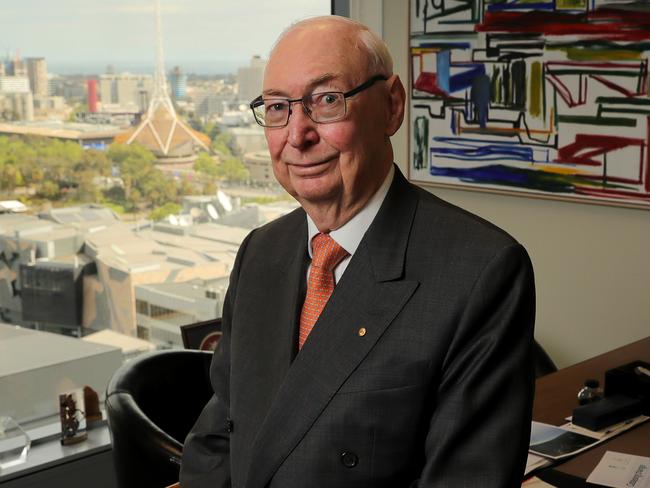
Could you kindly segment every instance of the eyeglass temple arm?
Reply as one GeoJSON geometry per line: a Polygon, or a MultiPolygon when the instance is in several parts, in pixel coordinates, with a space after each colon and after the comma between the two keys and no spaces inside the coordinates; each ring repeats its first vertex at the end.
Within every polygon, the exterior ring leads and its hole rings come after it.
{"type": "Polygon", "coordinates": [[[344,98],[348,98],[368,88],[376,82],[380,80],[385,81],[389,79],[383,75],[376,75],[364,83],[357,87],[343,94],[344,98]]]}

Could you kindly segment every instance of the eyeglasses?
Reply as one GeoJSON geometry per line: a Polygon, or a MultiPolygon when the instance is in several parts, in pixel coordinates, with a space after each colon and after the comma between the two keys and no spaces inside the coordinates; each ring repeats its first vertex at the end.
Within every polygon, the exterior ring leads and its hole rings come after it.
{"type": "Polygon", "coordinates": [[[333,122],[343,119],[346,114],[346,99],[369,88],[377,81],[385,81],[389,78],[382,75],[376,75],[357,87],[347,92],[330,91],[310,94],[297,99],[277,98],[264,99],[261,95],[250,103],[256,122],[262,127],[279,128],[284,127],[288,124],[292,111],[292,105],[300,101],[305,112],[314,123],[326,123],[333,122]]]}

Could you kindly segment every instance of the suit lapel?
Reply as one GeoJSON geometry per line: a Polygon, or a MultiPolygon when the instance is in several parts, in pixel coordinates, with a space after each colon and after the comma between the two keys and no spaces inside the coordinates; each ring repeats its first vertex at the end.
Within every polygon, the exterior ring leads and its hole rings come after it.
{"type": "Polygon", "coordinates": [[[240,454],[232,457],[232,470],[234,485],[241,486],[250,460],[250,447],[291,365],[296,346],[296,324],[303,293],[301,289],[306,271],[306,243],[307,239],[306,220],[304,212],[297,212],[288,222],[281,236],[274,239],[276,252],[265,254],[263,250],[254,253],[256,261],[250,263],[248,269],[255,271],[252,283],[245,291],[246,297],[241,298],[247,302],[239,308],[237,335],[233,335],[232,351],[243,351],[242,355],[232,359],[235,366],[231,372],[231,407],[236,424],[235,429],[239,435],[233,437],[231,450],[240,454]]]}
{"type": "Polygon", "coordinates": [[[347,378],[363,360],[417,288],[418,282],[402,281],[404,261],[410,230],[417,204],[415,192],[397,170],[392,186],[375,220],[363,239],[305,345],[292,364],[285,377],[262,425],[253,446],[246,487],[257,488],[265,486],[283,461],[303,437],[347,378]]]}

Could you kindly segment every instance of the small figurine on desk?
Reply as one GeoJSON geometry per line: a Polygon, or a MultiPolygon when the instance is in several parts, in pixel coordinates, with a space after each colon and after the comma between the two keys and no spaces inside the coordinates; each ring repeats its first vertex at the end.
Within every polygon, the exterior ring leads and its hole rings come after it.
{"type": "Polygon", "coordinates": [[[59,395],[60,417],[61,425],[61,445],[67,445],[74,444],[82,441],[87,438],[85,413],[78,406],[84,407],[83,391],[79,389],[59,395]]]}
{"type": "Polygon", "coordinates": [[[102,413],[100,409],[99,402],[99,398],[97,392],[90,387],[86,385],[83,389],[84,394],[85,410],[85,416],[89,429],[95,422],[99,422],[103,419],[102,413]]]}

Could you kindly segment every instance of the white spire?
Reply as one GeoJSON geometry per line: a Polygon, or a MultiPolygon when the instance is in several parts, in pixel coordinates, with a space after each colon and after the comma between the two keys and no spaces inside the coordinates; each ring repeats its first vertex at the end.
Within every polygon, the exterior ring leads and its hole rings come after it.
{"type": "Polygon", "coordinates": [[[156,35],[156,63],[154,75],[154,87],[152,97],[148,112],[150,117],[160,105],[164,105],[174,117],[175,111],[169,95],[169,91],[165,73],[163,44],[162,25],[160,0],[155,0],[155,13],[156,35]]]}
{"type": "Polygon", "coordinates": [[[155,141],[156,152],[161,153],[165,156],[169,154],[174,136],[180,131],[184,133],[194,141],[200,147],[209,152],[209,147],[183,122],[178,118],[171,100],[165,74],[163,48],[162,26],[160,0],[155,0],[156,44],[156,65],[154,75],[154,84],[152,96],[147,113],[139,126],[127,140],[127,144],[131,144],[146,130],[147,137],[151,136],[155,141]],[[155,119],[162,120],[162,123],[157,123],[155,119]],[[168,114],[159,113],[163,110],[168,114]]]}

